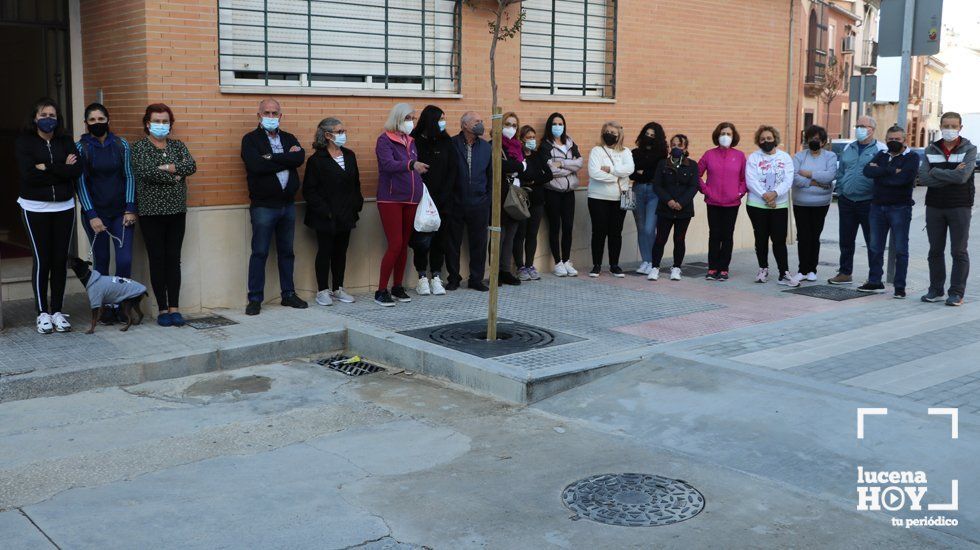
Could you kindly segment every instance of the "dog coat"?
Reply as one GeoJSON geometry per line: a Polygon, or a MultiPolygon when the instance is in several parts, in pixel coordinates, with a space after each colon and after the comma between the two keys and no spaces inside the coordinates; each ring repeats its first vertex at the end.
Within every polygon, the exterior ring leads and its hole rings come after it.
{"type": "Polygon", "coordinates": [[[125,300],[139,296],[146,292],[146,287],[139,283],[123,277],[114,276],[110,277],[103,276],[97,270],[92,270],[88,283],[86,287],[92,310],[98,308],[104,304],[118,304],[125,300]]]}

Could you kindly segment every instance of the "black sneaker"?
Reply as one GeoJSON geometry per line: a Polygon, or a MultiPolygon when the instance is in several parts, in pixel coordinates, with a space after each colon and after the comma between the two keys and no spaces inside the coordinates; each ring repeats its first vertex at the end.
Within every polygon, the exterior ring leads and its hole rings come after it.
{"type": "Polygon", "coordinates": [[[305,309],[308,307],[308,303],[302,300],[295,294],[290,294],[283,297],[281,301],[281,305],[297,309],[305,309]]]}
{"type": "Polygon", "coordinates": [[[488,286],[481,281],[470,280],[467,284],[469,289],[482,292],[487,292],[490,290],[488,286]]]}
{"type": "Polygon", "coordinates": [[[508,271],[500,271],[498,278],[498,286],[507,284],[505,285],[519,286],[521,283],[520,279],[508,271]]]}
{"type": "Polygon", "coordinates": [[[600,276],[601,270],[601,266],[597,265],[594,265],[590,271],[589,273],[589,277],[596,278],[600,276]]]}
{"type": "Polygon", "coordinates": [[[714,270],[710,270],[705,274],[705,279],[708,280],[713,281],[718,280],[718,272],[714,270]]]}
{"type": "Polygon", "coordinates": [[[116,322],[115,310],[116,309],[110,306],[104,306],[98,322],[102,325],[111,326],[116,322]]]}
{"type": "Polygon", "coordinates": [[[897,289],[897,287],[894,291],[893,298],[898,299],[904,299],[907,297],[906,292],[904,289],[897,289]]]}
{"type": "Polygon", "coordinates": [[[927,294],[922,296],[921,299],[922,302],[932,303],[943,302],[945,294],[942,292],[936,292],[930,289],[927,294]]]}
{"type": "Polygon", "coordinates": [[[623,278],[626,276],[625,275],[622,269],[617,265],[615,265],[610,267],[610,273],[615,277],[619,278],[623,278]]]}
{"type": "Polygon", "coordinates": [[[721,271],[718,276],[717,280],[722,281],[728,281],[729,279],[729,272],[727,271],[721,271]]]}
{"type": "Polygon", "coordinates": [[[947,298],[945,302],[946,306],[960,306],[963,304],[964,300],[963,296],[956,294],[950,293],[947,298]]]}
{"type": "Polygon", "coordinates": [[[249,301],[245,311],[246,315],[252,316],[260,314],[261,309],[261,301],[249,301]]]}
{"type": "Polygon", "coordinates": [[[856,290],[861,292],[872,293],[880,293],[884,291],[885,287],[883,283],[875,283],[867,282],[857,288],[856,290]]]}
{"type": "Polygon", "coordinates": [[[445,286],[446,291],[454,291],[460,289],[460,281],[455,279],[450,279],[445,286]]]}
{"type": "Polygon", "coordinates": [[[391,296],[399,302],[407,303],[412,301],[411,297],[406,293],[404,288],[400,286],[394,286],[391,291],[391,296]]]}
{"type": "Polygon", "coordinates": [[[383,307],[393,307],[396,305],[394,300],[391,294],[386,290],[381,291],[376,291],[375,293],[374,302],[379,305],[383,307]]]}

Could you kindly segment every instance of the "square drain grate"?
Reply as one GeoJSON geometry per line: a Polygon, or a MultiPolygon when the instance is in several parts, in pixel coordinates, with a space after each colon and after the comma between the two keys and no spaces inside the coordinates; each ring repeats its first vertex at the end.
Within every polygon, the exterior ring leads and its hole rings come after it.
{"type": "Polygon", "coordinates": [[[329,368],[349,376],[361,376],[384,371],[384,368],[364,361],[357,357],[352,358],[344,355],[337,355],[323,359],[316,360],[315,363],[329,368]]]}
{"type": "Polygon", "coordinates": [[[209,316],[201,317],[186,320],[186,324],[195,329],[202,330],[234,325],[238,324],[237,322],[219,315],[213,315],[209,316]]]}
{"type": "Polygon", "coordinates": [[[505,319],[499,319],[497,328],[498,340],[491,342],[486,340],[486,320],[477,320],[406,331],[399,333],[483,358],[492,358],[581,341],[584,339],[567,334],[505,319]]]}
{"type": "Polygon", "coordinates": [[[782,292],[836,301],[842,301],[857,298],[865,297],[875,295],[870,293],[864,293],[854,290],[831,285],[818,285],[814,286],[803,286],[795,289],[785,290],[782,292]]]}

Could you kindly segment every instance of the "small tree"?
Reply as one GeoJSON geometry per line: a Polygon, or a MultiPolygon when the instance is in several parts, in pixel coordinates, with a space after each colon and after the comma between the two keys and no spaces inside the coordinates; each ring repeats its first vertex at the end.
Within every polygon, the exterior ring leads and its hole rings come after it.
{"type": "Polygon", "coordinates": [[[823,80],[819,83],[817,88],[818,96],[824,105],[825,111],[825,127],[829,127],[830,113],[830,106],[836,98],[843,93],[847,84],[846,64],[838,60],[836,56],[831,56],[828,61],[825,71],[823,80]]]}
{"type": "Polygon", "coordinates": [[[501,140],[502,114],[498,102],[495,59],[498,43],[513,38],[519,33],[526,14],[522,9],[512,22],[508,9],[511,5],[520,4],[521,0],[464,0],[474,11],[483,10],[493,16],[488,25],[492,40],[489,54],[490,80],[492,95],[492,178],[492,205],[490,235],[490,293],[488,309],[487,340],[497,340],[497,320],[498,288],[500,247],[501,217],[501,187],[502,183],[501,140]]]}

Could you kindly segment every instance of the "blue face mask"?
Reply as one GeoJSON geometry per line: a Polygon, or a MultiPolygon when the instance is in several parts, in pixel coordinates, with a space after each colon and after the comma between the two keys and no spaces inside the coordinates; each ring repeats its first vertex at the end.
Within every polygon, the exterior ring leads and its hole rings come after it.
{"type": "Polygon", "coordinates": [[[57,118],[43,118],[36,121],[38,129],[45,133],[49,133],[54,131],[59,125],[57,118]]]}
{"type": "Polygon", "coordinates": [[[535,139],[530,139],[525,142],[525,146],[528,150],[533,151],[535,151],[537,147],[537,143],[535,139]]]}
{"type": "Polygon", "coordinates": [[[440,132],[445,131],[447,126],[447,122],[444,120],[440,120],[438,121],[438,125],[440,132]]]}
{"type": "Polygon", "coordinates": [[[164,138],[169,135],[170,131],[170,123],[150,123],[149,128],[150,134],[159,139],[164,138]]]}
{"type": "Polygon", "coordinates": [[[552,125],[551,130],[552,135],[555,137],[561,137],[564,133],[564,129],[565,129],[564,125],[552,125]]]}
{"type": "Polygon", "coordinates": [[[869,132],[868,128],[858,127],[855,131],[855,136],[858,141],[862,141],[868,138],[869,132]]]}
{"type": "Polygon", "coordinates": [[[279,118],[273,117],[262,117],[261,124],[264,130],[271,132],[276,131],[279,127],[279,118]]]}
{"type": "Polygon", "coordinates": [[[347,137],[346,132],[342,134],[335,134],[333,138],[334,144],[338,147],[343,147],[347,141],[347,137]]]}

